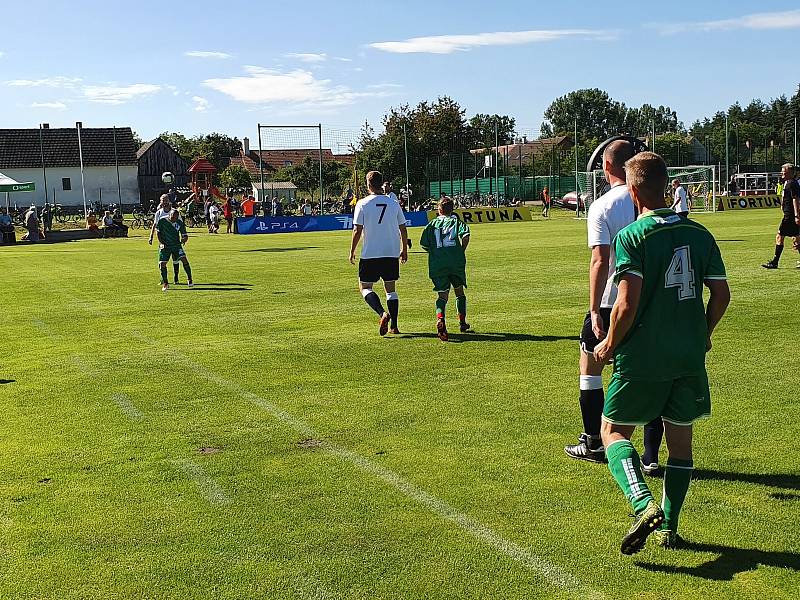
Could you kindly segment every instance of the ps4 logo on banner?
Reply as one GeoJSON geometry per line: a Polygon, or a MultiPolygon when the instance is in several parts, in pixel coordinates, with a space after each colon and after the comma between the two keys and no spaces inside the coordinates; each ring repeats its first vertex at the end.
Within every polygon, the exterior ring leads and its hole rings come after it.
{"type": "Polygon", "coordinates": [[[346,216],[335,216],[336,220],[342,224],[342,229],[352,229],[353,225],[353,221],[352,217],[346,216]]]}
{"type": "Polygon", "coordinates": [[[262,232],[264,231],[285,230],[299,229],[299,224],[296,222],[274,222],[259,221],[258,225],[254,230],[262,232]]]}

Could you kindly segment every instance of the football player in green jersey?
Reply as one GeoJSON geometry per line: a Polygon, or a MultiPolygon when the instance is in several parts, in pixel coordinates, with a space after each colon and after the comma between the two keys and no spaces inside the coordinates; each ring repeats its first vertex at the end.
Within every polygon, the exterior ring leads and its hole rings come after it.
{"type": "Polygon", "coordinates": [[[445,319],[445,311],[449,296],[449,290],[452,285],[456,296],[459,325],[461,333],[469,331],[470,327],[466,320],[467,299],[464,290],[466,286],[466,275],[465,271],[466,261],[465,253],[470,239],[470,228],[453,214],[454,204],[452,199],[445,196],[438,203],[438,216],[427,225],[423,232],[420,244],[428,254],[429,276],[438,295],[436,302],[437,335],[443,341],[448,341],[448,336],[445,319]]]}
{"type": "Polygon", "coordinates": [[[651,152],[642,152],[626,162],[627,185],[639,214],[638,219],[620,231],[615,240],[617,296],[606,338],[595,348],[595,359],[601,363],[614,359],[613,372],[603,410],[602,436],[610,471],[631,504],[636,515],[633,525],[622,541],[621,552],[632,554],[642,549],[648,536],[655,531],[658,543],[667,548],[675,546],[679,514],[688,490],[692,472],[692,422],[711,414],[710,396],[704,356],[711,347],[711,335],[731,301],[725,270],[715,238],[702,225],[674,213],[665,205],[664,196],[668,177],[666,165],[661,157],[651,152]],[[669,456],[664,475],[662,506],[656,503],[643,478],[639,456],[629,440],[636,426],[645,424],[659,416],[663,419],[669,456]],[[702,285],[711,291],[706,307],[703,301],[702,285]]]}
{"type": "Polygon", "coordinates": [[[181,244],[181,234],[176,227],[176,223],[178,222],[179,214],[176,209],[172,209],[167,218],[163,218],[159,220],[156,226],[156,231],[159,242],[159,266],[161,274],[162,291],[166,292],[169,288],[167,276],[167,263],[171,259],[174,261],[181,261],[187,274],[188,282],[188,287],[193,287],[193,283],[190,265],[181,244]]]}

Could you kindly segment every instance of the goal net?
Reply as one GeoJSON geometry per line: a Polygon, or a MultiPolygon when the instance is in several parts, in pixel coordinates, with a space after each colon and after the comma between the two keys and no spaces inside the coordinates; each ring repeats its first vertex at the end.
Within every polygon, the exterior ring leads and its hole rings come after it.
{"type": "MultiPolygon", "coordinates": [[[[691,204],[691,210],[698,212],[712,212],[716,210],[716,172],[714,166],[696,165],[697,166],[673,167],[668,167],[668,184],[664,194],[670,206],[672,203],[672,190],[671,183],[674,179],[678,179],[686,190],[691,204]]],[[[608,191],[610,186],[602,170],[587,172],[580,172],[577,177],[579,194],[581,201],[578,205],[578,216],[584,216],[591,203],[608,191]]]]}

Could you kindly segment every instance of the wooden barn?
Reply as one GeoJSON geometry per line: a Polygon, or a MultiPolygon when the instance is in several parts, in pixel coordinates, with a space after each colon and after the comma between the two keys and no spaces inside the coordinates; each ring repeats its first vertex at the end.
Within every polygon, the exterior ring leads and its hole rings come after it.
{"type": "Polygon", "coordinates": [[[192,177],[188,171],[189,164],[164,141],[159,137],[144,144],[137,152],[140,201],[143,207],[152,206],[158,203],[159,197],[168,190],[161,179],[162,174],[168,171],[175,175],[177,188],[187,187],[192,177]]]}

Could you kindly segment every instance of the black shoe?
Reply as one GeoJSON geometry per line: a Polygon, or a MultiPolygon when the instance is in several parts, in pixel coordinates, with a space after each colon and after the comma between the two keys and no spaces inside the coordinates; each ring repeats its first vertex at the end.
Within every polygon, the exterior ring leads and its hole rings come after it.
{"type": "Polygon", "coordinates": [[[594,438],[583,432],[579,437],[579,443],[575,445],[571,445],[565,446],[564,450],[567,455],[573,458],[602,464],[606,461],[604,448],[602,442],[599,438],[594,438]]]}
{"type": "Polygon", "coordinates": [[[762,264],[762,267],[766,269],[777,269],[778,267],[777,263],[773,261],[769,261],[766,263],[762,264]]]}
{"type": "Polygon", "coordinates": [[[411,239],[408,239],[408,249],[410,249],[412,248],[413,244],[411,239]]]}
{"type": "Polygon", "coordinates": [[[471,326],[465,321],[460,321],[459,328],[461,333],[466,333],[471,330],[471,326]]]}

